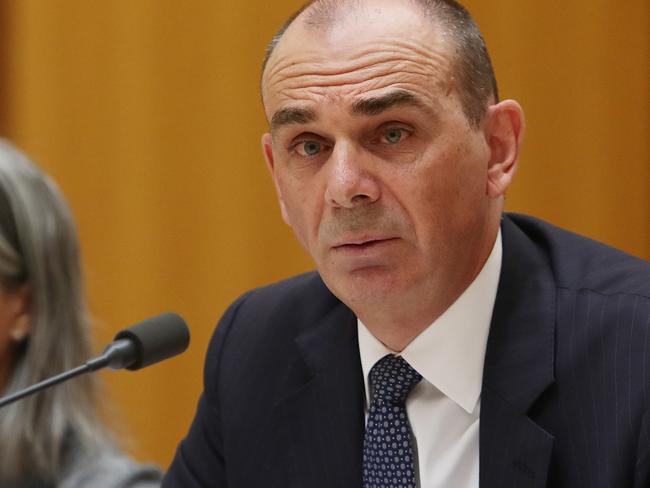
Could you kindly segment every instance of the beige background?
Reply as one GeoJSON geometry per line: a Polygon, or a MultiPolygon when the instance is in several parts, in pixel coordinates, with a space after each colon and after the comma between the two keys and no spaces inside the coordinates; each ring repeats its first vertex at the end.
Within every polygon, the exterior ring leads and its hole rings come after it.
{"type": "MultiPolygon", "coordinates": [[[[58,180],[73,209],[80,229],[91,306],[98,323],[98,345],[109,340],[118,328],[161,311],[175,310],[185,316],[194,335],[187,355],[138,373],[108,373],[104,375],[117,408],[112,417],[132,439],[131,453],[167,466],[179,439],[186,432],[200,390],[202,358],[215,323],[229,302],[247,289],[311,268],[311,264],[281,221],[259,149],[259,135],[266,129],[257,89],[259,67],[265,43],[300,1],[160,0],[13,0],[0,3],[0,134],[12,139],[58,180]]],[[[467,1],[483,29],[493,57],[503,96],[520,100],[527,113],[528,133],[518,179],[508,198],[508,208],[535,214],[650,260],[650,3],[646,0],[590,0],[558,2],[523,2],[519,0],[467,1]]]]}

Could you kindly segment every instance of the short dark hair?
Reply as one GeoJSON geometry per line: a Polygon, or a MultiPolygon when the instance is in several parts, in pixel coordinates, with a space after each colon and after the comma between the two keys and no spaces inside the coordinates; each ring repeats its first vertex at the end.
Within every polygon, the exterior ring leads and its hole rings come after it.
{"type": "MultiPolygon", "coordinates": [[[[459,95],[464,113],[470,125],[476,129],[484,118],[489,102],[499,100],[497,83],[492,64],[482,33],[469,12],[456,0],[410,0],[420,7],[428,17],[449,32],[456,45],[455,57],[453,70],[459,82],[459,95]]],[[[262,66],[263,74],[270,57],[286,31],[299,15],[310,9],[307,23],[311,25],[321,25],[331,23],[335,13],[342,5],[347,4],[352,0],[310,0],[288,18],[275,35],[267,47],[262,66]]]]}

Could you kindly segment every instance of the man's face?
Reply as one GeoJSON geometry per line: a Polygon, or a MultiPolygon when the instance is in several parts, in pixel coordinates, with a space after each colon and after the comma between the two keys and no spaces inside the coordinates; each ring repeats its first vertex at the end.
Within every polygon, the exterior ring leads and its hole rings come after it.
{"type": "Polygon", "coordinates": [[[263,137],[264,151],[279,194],[283,216],[313,259],[330,290],[352,308],[398,300],[407,305],[456,287],[465,287],[478,271],[493,242],[487,238],[490,216],[494,217],[495,200],[486,194],[491,145],[482,130],[470,128],[462,110],[453,71],[453,47],[445,36],[405,2],[373,1],[373,9],[351,14],[327,28],[308,28],[299,19],[285,34],[265,69],[262,85],[265,108],[272,130],[263,137]]]}

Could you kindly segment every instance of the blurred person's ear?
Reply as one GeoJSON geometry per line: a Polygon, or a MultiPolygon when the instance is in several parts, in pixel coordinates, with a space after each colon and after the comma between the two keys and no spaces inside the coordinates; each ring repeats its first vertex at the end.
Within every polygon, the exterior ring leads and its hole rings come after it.
{"type": "Polygon", "coordinates": [[[31,329],[31,309],[30,305],[31,299],[31,288],[28,283],[11,292],[12,296],[12,310],[13,320],[10,329],[10,337],[16,342],[22,342],[28,336],[31,329]]]}

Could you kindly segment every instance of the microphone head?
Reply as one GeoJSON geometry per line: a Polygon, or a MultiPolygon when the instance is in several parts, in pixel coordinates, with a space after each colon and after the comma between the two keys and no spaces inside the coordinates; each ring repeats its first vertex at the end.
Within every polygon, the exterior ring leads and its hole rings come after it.
{"type": "Polygon", "coordinates": [[[189,330],[183,318],[174,313],[165,313],[148,319],[121,331],[115,336],[114,340],[126,339],[133,343],[136,349],[135,360],[125,367],[130,370],[138,370],[184,352],[188,347],[190,340],[189,330]]]}

